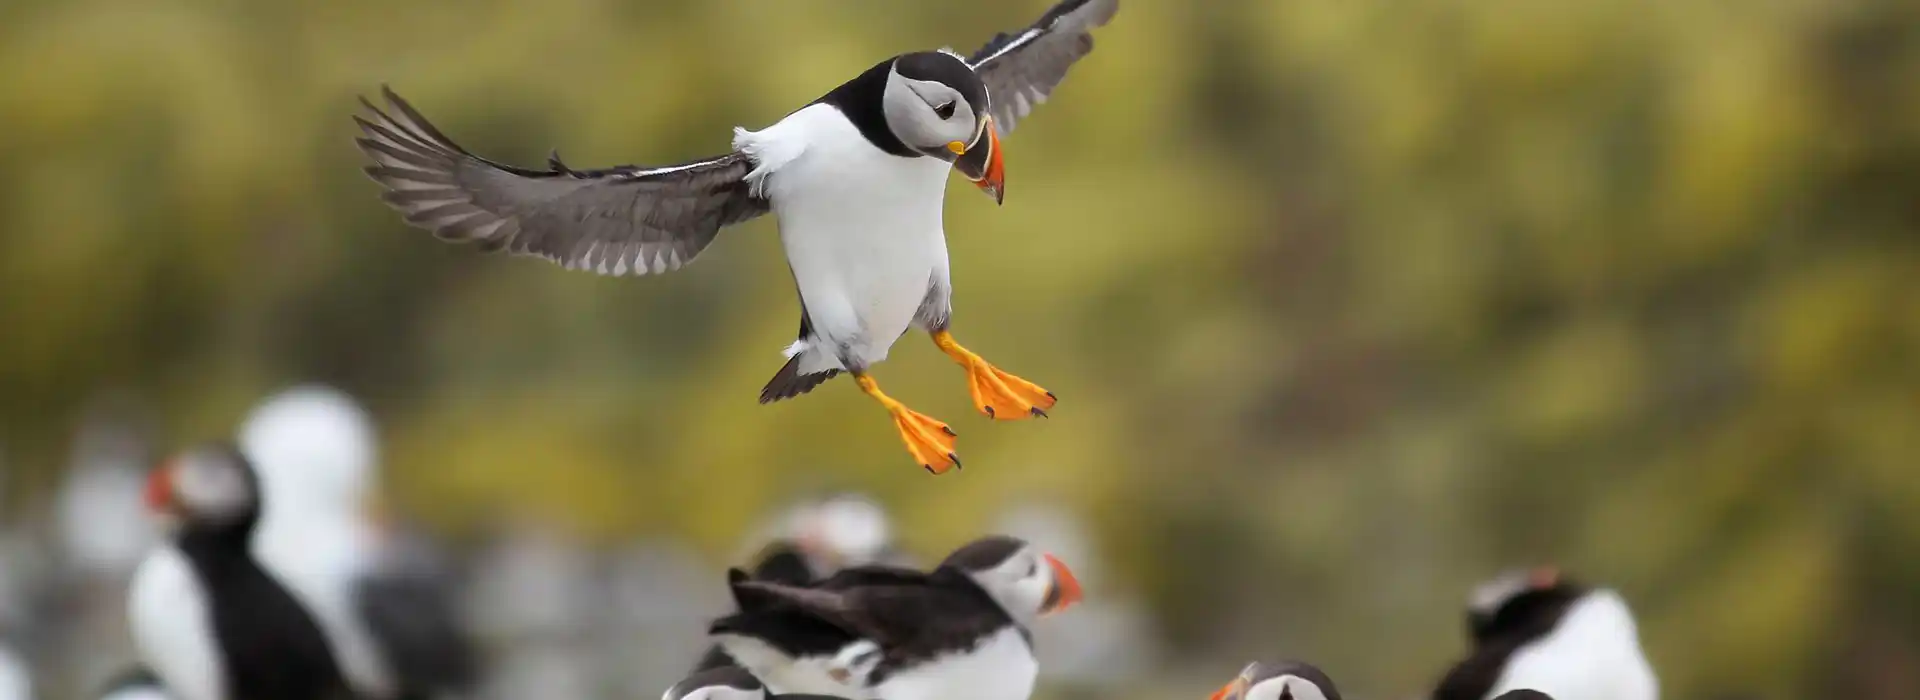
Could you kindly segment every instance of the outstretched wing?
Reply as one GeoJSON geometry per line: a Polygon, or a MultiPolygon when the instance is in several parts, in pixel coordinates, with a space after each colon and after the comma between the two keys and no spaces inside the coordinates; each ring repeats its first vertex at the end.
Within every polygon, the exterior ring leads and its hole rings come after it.
{"type": "Polygon", "coordinates": [[[1033,26],[1019,32],[1000,34],[975,53],[968,62],[986,85],[991,104],[990,110],[1000,134],[1010,133],[1017,123],[1048,98],[1073,64],[1093,50],[1092,30],[1108,23],[1117,11],[1119,0],[1064,0],[1044,14],[1033,26]]]}
{"type": "Polygon", "coordinates": [[[573,170],[552,155],[547,170],[538,171],[503,165],[475,156],[451,141],[394,92],[382,87],[388,111],[361,100],[371,114],[354,117],[363,133],[355,142],[375,163],[364,170],[386,189],[382,198],[414,225],[452,242],[479,242],[484,249],[544,257],[566,267],[614,275],[658,273],[676,269],[692,261],[724,227],[768,212],[768,202],[751,194],[743,178],[753,167],[748,157],[739,153],[669,167],[647,168],[628,166],[597,170],[573,170]]]}

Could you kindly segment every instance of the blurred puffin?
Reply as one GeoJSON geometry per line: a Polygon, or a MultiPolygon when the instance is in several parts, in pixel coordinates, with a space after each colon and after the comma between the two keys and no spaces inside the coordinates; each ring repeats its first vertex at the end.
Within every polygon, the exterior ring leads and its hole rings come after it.
{"type": "Polygon", "coordinates": [[[1240,674],[1212,695],[1210,700],[1341,700],[1341,695],[1330,677],[1314,665],[1297,661],[1253,662],[1244,667],[1240,674]]]}
{"type": "MultiPolygon", "coordinates": [[[[905,558],[892,547],[890,522],[885,511],[877,502],[856,493],[839,493],[820,500],[805,502],[788,514],[784,526],[787,534],[767,544],[755,557],[749,576],[750,580],[806,587],[846,567],[903,563],[905,558]]],[[[695,665],[695,672],[737,664],[718,644],[713,644],[695,665]]]]}
{"type": "Polygon", "coordinates": [[[722,666],[697,672],[669,688],[662,696],[662,700],[841,700],[833,696],[806,694],[792,694],[776,695],[768,692],[764,684],[745,670],[736,666],[722,666]]]}
{"type": "Polygon", "coordinates": [[[1467,614],[1473,650],[1443,678],[1433,695],[1433,700],[1486,700],[1514,690],[1529,689],[1562,700],[1658,700],[1658,682],[1639,644],[1635,621],[1625,601],[1613,590],[1589,587],[1566,577],[1550,566],[1531,570],[1508,572],[1474,589],[1467,614]]]}
{"type": "Polygon", "coordinates": [[[136,666],[120,673],[106,683],[97,697],[101,700],[172,700],[167,692],[158,676],[145,666],[136,666]]]}
{"type": "Polygon", "coordinates": [[[1027,29],[998,35],[969,58],[946,49],[890,57],[761,131],[736,130],[730,154],[672,166],[575,170],[553,155],[544,171],[508,166],[477,157],[453,142],[392,91],[383,89],[387,111],[367,103],[357,145],[374,162],[364,170],[386,190],[382,198],[411,224],[452,242],[479,242],[482,248],[543,257],[567,267],[614,275],[663,273],[692,262],[724,227],[774,212],[802,304],[798,338],[785,352],[789,359],[760,393],[762,404],[798,396],[844,371],[888,412],[914,460],[936,475],[958,466],[954,433],[946,424],[910,409],[884,393],[869,371],[911,327],[929,331],[936,346],[966,370],[975,408],[993,419],[1015,420],[1042,415],[1055,404],[1054,394],[994,366],[959,344],[950,333],[952,289],[942,218],[946,173],[955,168],[999,202],[1005,192],[1000,138],[1050,95],[1073,64],[1092,50],[1091,30],[1110,21],[1120,0],[1063,0],[1027,29]]]}
{"type": "Polygon", "coordinates": [[[261,515],[262,497],[257,476],[248,461],[229,444],[195,447],[151,472],[147,492],[147,505],[173,526],[171,540],[151,553],[137,569],[129,591],[129,625],[143,661],[179,700],[336,700],[353,697],[326,638],[309,610],[254,557],[249,544],[261,515]]]}
{"type": "Polygon", "coordinates": [[[368,506],[376,479],[376,438],[370,416],[346,394],[324,386],[303,384],[270,397],[250,414],[239,431],[240,448],[253,462],[268,498],[253,549],[261,562],[311,610],[337,656],[350,687],[363,699],[410,700],[465,693],[478,683],[478,661],[474,643],[456,612],[450,584],[423,560],[402,555],[368,506]]]}
{"type": "Polygon", "coordinates": [[[744,572],[730,571],[730,585],[739,611],[715,621],[709,631],[726,652],[775,691],[832,694],[860,700],[1025,700],[1032,692],[1037,670],[1028,627],[1039,617],[1064,610],[1082,599],[1081,588],[1066,564],[1014,537],[987,536],[957,549],[931,572],[878,566],[848,568],[808,588],[749,580],[744,572]]]}

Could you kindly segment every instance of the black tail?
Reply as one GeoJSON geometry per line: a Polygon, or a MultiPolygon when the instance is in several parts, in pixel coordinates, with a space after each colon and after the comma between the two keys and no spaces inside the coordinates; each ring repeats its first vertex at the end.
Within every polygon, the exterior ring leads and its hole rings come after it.
{"type": "Polygon", "coordinates": [[[802,353],[796,353],[774,376],[763,389],[759,398],[760,403],[765,404],[802,395],[837,375],[841,370],[835,369],[809,374],[800,374],[798,367],[802,353]]]}

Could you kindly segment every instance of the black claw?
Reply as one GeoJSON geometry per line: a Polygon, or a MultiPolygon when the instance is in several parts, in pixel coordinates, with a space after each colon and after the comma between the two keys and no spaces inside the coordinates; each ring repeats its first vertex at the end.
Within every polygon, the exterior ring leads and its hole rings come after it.
{"type": "Polygon", "coordinates": [[[1031,410],[1031,415],[1041,418],[1049,418],[1049,415],[1043,410],[1037,407],[1033,407],[1031,410]]]}
{"type": "Polygon", "coordinates": [[[949,452],[948,457],[953,464],[955,468],[964,468],[957,455],[949,452]]]}
{"type": "Polygon", "coordinates": [[[948,436],[953,437],[957,437],[957,433],[949,426],[943,426],[943,430],[948,436]]]}
{"type": "Polygon", "coordinates": [[[986,414],[991,418],[995,417],[995,409],[991,406],[987,406],[985,409],[986,414]]]}
{"type": "Polygon", "coordinates": [[[1052,392],[1048,391],[1046,395],[1049,399],[1056,400],[1057,402],[1057,398],[1052,392]]]}
{"type": "Polygon", "coordinates": [[[923,465],[923,468],[927,471],[932,475],[936,475],[939,473],[930,465],[923,465]]]}

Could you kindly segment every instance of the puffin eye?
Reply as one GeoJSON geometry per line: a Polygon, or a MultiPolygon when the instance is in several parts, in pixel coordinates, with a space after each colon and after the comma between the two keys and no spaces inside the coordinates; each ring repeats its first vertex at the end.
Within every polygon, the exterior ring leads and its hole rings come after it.
{"type": "Polygon", "coordinates": [[[954,114],[956,109],[956,102],[951,100],[934,108],[934,112],[943,120],[951,119],[954,114]]]}

